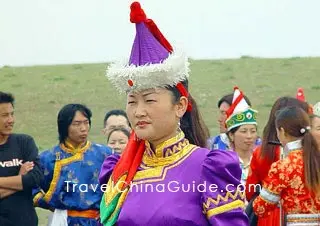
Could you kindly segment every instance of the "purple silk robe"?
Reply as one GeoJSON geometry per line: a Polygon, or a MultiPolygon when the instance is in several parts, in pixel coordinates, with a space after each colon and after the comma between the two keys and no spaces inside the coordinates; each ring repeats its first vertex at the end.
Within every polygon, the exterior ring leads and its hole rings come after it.
{"type": "MultiPolygon", "coordinates": [[[[135,176],[129,193],[122,207],[117,223],[118,226],[147,226],[151,225],[164,226],[205,226],[209,225],[222,226],[245,226],[249,225],[247,216],[244,211],[244,188],[240,186],[241,170],[239,164],[239,159],[236,153],[216,150],[212,151],[189,144],[188,140],[184,138],[184,134],[180,133],[177,137],[171,139],[158,146],[154,152],[146,141],[146,148],[141,165],[135,176]]],[[[99,179],[101,184],[106,184],[119,157],[116,155],[111,155],[104,162],[99,179]]]]}

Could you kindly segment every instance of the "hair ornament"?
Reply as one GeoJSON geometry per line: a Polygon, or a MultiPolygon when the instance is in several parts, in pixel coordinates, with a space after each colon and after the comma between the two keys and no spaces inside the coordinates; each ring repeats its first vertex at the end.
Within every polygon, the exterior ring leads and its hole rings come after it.
{"type": "Polygon", "coordinates": [[[307,128],[302,128],[300,129],[300,133],[303,134],[307,131],[308,131],[312,128],[309,126],[305,127],[307,128]]]}

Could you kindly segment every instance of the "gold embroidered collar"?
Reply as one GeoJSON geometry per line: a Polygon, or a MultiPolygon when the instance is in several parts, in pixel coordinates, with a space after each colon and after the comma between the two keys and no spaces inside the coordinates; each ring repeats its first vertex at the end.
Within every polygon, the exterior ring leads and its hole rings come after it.
{"type": "Polygon", "coordinates": [[[88,140],[85,145],[81,147],[74,147],[70,142],[66,141],[65,142],[65,143],[60,144],[61,149],[66,152],[74,155],[74,154],[78,153],[82,153],[85,152],[90,146],[91,144],[88,140]]]}
{"type": "Polygon", "coordinates": [[[157,145],[155,150],[152,150],[150,143],[146,141],[146,149],[143,158],[142,163],[146,166],[161,166],[166,165],[175,161],[183,157],[184,152],[182,151],[185,147],[189,145],[189,142],[185,137],[184,133],[181,131],[175,136],[169,139],[158,145],[157,145]]]}

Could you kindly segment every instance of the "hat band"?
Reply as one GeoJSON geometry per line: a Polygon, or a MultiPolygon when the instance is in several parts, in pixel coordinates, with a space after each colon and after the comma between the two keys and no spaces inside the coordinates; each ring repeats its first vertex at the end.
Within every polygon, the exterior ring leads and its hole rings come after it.
{"type": "MultiPolygon", "coordinates": [[[[176,85],[176,87],[181,95],[182,96],[184,96],[188,98],[189,96],[189,94],[187,90],[184,85],[180,82],[176,85]]],[[[192,111],[192,105],[190,101],[188,101],[187,111],[190,112],[192,111]]]]}

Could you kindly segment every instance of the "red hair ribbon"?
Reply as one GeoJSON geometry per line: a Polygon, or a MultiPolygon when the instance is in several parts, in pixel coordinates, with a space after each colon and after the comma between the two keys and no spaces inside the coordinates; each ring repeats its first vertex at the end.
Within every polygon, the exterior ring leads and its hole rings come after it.
{"type": "MultiPolygon", "coordinates": [[[[176,87],[181,95],[182,96],[184,96],[188,98],[189,94],[187,90],[184,85],[180,82],[176,85],[176,87]]],[[[192,111],[192,105],[190,101],[188,101],[187,111],[190,112],[192,111]]]]}

